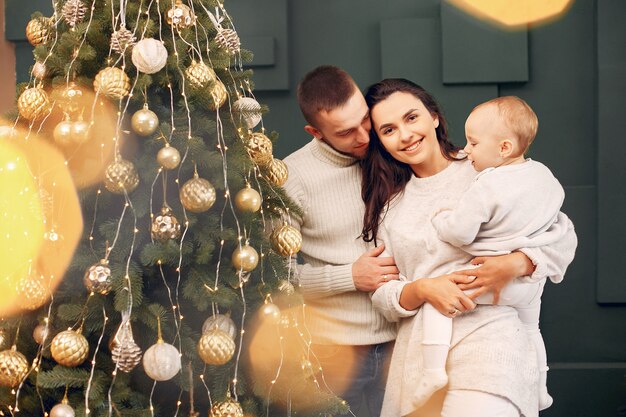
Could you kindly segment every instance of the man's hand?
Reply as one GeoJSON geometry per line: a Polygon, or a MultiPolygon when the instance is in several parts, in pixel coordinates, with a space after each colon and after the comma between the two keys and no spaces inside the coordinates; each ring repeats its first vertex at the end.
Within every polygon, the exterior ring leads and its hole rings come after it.
{"type": "Polygon", "coordinates": [[[454,273],[477,277],[471,283],[465,284],[459,284],[459,288],[464,291],[471,289],[477,289],[469,296],[474,300],[482,294],[489,292],[493,292],[493,305],[498,304],[501,290],[514,278],[531,274],[534,270],[534,266],[528,257],[521,252],[515,252],[505,255],[489,257],[478,257],[473,259],[471,264],[480,265],[477,269],[461,270],[454,273]]]}
{"type": "Polygon", "coordinates": [[[397,268],[393,257],[378,257],[384,250],[384,244],[381,245],[366,252],[355,261],[352,266],[352,273],[354,284],[357,290],[361,291],[370,292],[375,290],[385,283],[391,280],[395,280],[399,279],[399,271],[397,268]]]}

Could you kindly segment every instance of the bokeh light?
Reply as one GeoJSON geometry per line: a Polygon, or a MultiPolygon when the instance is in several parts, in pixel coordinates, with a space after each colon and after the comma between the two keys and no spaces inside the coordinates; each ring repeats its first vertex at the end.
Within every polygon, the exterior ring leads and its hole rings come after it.
{"type": "Polygon", "coordinates": [[[543,23],[556,18],[560,16],[567,11],[573,2],[573,0],[446,0],[450,3],[470,14],[476,17],[509,27],[513,27],[525,25],[533,23],[543,23]]]}

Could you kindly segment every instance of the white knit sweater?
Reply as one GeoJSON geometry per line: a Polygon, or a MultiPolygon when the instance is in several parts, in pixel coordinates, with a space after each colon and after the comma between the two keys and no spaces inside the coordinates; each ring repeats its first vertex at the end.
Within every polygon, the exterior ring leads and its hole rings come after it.
{"type": "Polygon", "coordinates": [[[289,177],[284,187],[288,194],[303,209],[303,219],[295,219],[293,225],[299,228],[303,238],[303,243],[300,255],[304,263],[297,266],[299,283],[305,299],[307,324],[315,344],[366,345],[386,342],[395,339],[397,325],[386,321],[382,314],[373,308],[369,294],[355,289],[352,274],[352,263],[372,246],[360,238],[363,223],[364,207],[361,197],[361,171],[357,160],[337,152],[320,140],[315,139],[283,160],[289,168],[289,177]]]}
{"type": "MultiPolygon", "coordinates": [[[[467,389],[487,392],[507,398],[517,406],[524,417],[538,416],[537,380],[538,374],[535,352],[514,310],[504,306],[479,306],[474,311],[455,318],[450,354],[448,360],[449,389],[467,389]]],[[[439,276],[467,266],[472,256],[460,249],[439,240],[431,223],[432,216],[443,208],[454,207],[476,174],[469,161],[457,161],[436,175],[425,178],[412,177],[404,193],[394,201],[385,218],[379,232],[388,255],[392,254],[401,273],[410,280],[439,276]]],[[[414,411],[410,399],[414,389],[415,379],[422,366],[421,346],[422,330],[421,310],[405,311],[399,304],[400,293],[408,281],[392,281],[382,286],[373,294],[373,304],[390,320],[400,321],[398,333],[389,373],[382,416],[395,417],[407,415],[414,411]]],[[[563,239],[547,248],[523,249],[537,267],[532,277],[539,278],[562,274],[573,258],[577,240],[571,223],[567,217],[561,217],[568,231],[563,239]]]]}

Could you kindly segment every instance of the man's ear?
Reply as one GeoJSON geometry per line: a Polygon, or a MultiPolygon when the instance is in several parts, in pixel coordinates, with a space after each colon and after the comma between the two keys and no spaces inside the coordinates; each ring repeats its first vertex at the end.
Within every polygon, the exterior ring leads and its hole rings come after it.
{"type": "Polygon", "coordinates": [[[511,156],[514,150],[514,145],[512,141],[508,139],[505,139],[500,142],[499,149],[500,156],[504,158],[511,156]]]}
{"type": "Polygon", "coordinates": [[[321,139],[322,137],[322,133],[317,129],[310,125],[305,125],[304,128],[305,131],[311,135],[318,139],[321,139]]]}

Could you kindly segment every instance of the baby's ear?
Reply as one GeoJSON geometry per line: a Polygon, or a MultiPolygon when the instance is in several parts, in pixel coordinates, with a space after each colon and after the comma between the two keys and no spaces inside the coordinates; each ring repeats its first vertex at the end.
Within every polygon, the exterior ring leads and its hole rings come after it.
{"type": "Polygon", "coordinates": [[[501,157],[505,158],[510,157],[514,150],[514,145],[512,141],[508,139],[505,139],[500,142],[500,147],[499,152],[501,157]]]}

